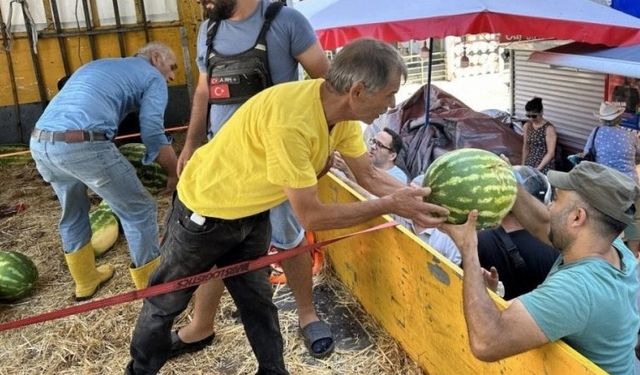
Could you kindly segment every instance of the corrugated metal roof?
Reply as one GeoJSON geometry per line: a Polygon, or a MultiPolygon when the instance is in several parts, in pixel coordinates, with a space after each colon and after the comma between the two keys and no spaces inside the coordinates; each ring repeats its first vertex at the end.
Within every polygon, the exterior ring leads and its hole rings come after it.
{"type": "Polygon", "coordinates": [[[533,53],[530,57],[530,61],[555,66],[568,67],[596,72],[640,78],[640,45],[625,47],[609,48],[599,45],[591,45],[579,43],[573,43],[565,45],[547,50],[533,53]]]}

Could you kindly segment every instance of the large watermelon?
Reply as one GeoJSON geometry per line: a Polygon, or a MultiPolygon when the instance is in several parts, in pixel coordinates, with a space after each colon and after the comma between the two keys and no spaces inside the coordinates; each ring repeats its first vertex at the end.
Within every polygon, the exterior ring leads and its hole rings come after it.
{"type": "Polygon", "coordinates": [[[38,277],[38,272],[36,267],[29,257],[16,251],[0,251],[0,301],[7,302],[14,301],[27,295],[32,289],[38,277]]]}
{"type": "Polygon", "coordinates": [[[510,166],[498,156],[488,151],[471,148],[466,148],[449,152],[436,159],[429,167],[426,172],[423,184],[430,187],[432,192],[425,200],[447,208],[450,212],[447,222],[455,224],[460,224],[465,222],[470,211],[476,208],[479,212],[477,224],[478,229],[497,226],[504,217],[511,209],[516,199],[517,183],[510,166]]]}
{"type": "Polygon", "coordinates": [[[105,201],[102,201],[97,208],[97,209],[90,213],[90,220],[92,233],[91,242],[96,257],[101,256],[114,245],[118,238],[119,232],[119,226],[115,215],[105,201]]]}
{"type": "Polygon", "coordinates": [[[167,175],[164,169],[156,162],[154,162],[148,165],[143,165],[142,160],[146,151],[144,144],[138,143],[128,143],[119,147],[119,150],[136,169],[137,175],[144,186],[148,189],[151,194],[156,194],[161,191],[166,187],[167,179],[167,175]]]}
{"type": "Polygon", "coordinates": [[[33,161],[28,145],[22,144],[7,144],[3,145],[0,145],[0,165],[24,165],[28,163],[33,161]],[[20,153],[16,155],[5,156],[3,155],[9,154],[13,154],[16,153],[20,153]]]}

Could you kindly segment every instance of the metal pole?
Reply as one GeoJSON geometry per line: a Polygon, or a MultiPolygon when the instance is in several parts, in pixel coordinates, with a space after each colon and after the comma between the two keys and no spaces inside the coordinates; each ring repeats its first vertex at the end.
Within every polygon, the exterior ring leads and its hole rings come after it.
{"type": "Polygon", "coordinates": [[[135,0],[138,5],[139,13],[142,23],[145,34],[145,37],[146,43],[149,43],[150,39],[147,20],[146,13],[145,5],[144,4],[144,0],[135,0]]]}
{"type": "Polygon", "coordinates": [[[124,40],[124,37],[122,29],[121,20],[118,3],[117,0],[113,0],[112,2],[113,4],[114,14],[117,30],[120,53],[121,57],[126,57],[126,48],[124,40]]]}
{"type": "MultiPolygon", "coordinates": [[[[39,36],[39,40],[40,39],[54,38],[60,36],[64,38],[69,37],[79,37],[91,35],[100,35],[117,33],[117,29],[114,27],[109,28],[105,27],[105,28],[90,30],[92,31],[77,31],[61,32],[60,34],[50,33],[46,33],[42,32],[39,36]]],[[[140,31],[144,29],[140,26],[123,26],[122,28],[125,32],[129,32],[140,31]]]]}
{"type": "MultiPolygon", "coordinates": [[[[85,20],[86,30],[91,32],[93,29],[89,8],[87,0],[82,0],[83,10],[85,20]]],[[[97,53],[94,36],[90,33],[88,33],[89,42],[91,51],[92,60],[96,60],[97,53]]]]}
{"type": "Polygon", "coordinates": [[[7,30],[2,13],[0,8],[0,34],[2,34],[2,40],[8,67],[9,79],[10,79],[12,95],[14,103],[14,111],[16,119],[16,124],[18,131],[21,142],[23,139],[22,125],[21,118],[21,112],[17,90],[15,76],[11,54],[9,47],[9,41],[7,33],[11,30],[7,30]]]}
{"type": "Polygon", "coordinates": [[[66,46],[64,40],[60,35],[62,33],[62,29],[60,19],[57,3],[57,0],[51,0],[51,8],[56,32],[56,36],[61,54],[65,75],[68,76],[71,74],[71,70],[68,58],[66,46]]]}
{"type": "Polygon", "coordinates": [[[30,52],[35,74],[36,81],[38,86],[39,93],[43,109],[45,108],[48,103],[48,99],[42,75],[41,65],[40,64],[37,53],[35,51],[36,47],[35,42],[32,37],[33,33],[32,25],[29,18],[24,6],[22,6],[23,17],[25,21],[26,30],[29,43],[30,47],[30,52]]]}
{"type": "Polygon", "coordinates": [[[509,62],[510,70],[510,84],[509,91],[511,104],[510,108],[512,117],[516,115],[515,100],[515,87],[516,83],[515,76],[515,61],[516,57],[514,48],[509,50],[510,54],[509,62]]]}
{"type": "Polygon", "coordinates": [[[426,96],[425,119],[425,126],[428,126],[430,122],[430,116],[431,94],[432,68],[433,46],[433,39],[429,37],[429,55],[428,70],[427,89],[426,96]]]}
{"type": "Polygon", "coordinates": [[[183,62],[185,69],[185,73],[187,85],[189,96],[190,104],[192,104],[192,98],[194,94],[193,79],[193,74],[191,64],[191,57],[189,49],[188,35],[184,26],[180,26],[180,36],[183,55],[183,62]]]}

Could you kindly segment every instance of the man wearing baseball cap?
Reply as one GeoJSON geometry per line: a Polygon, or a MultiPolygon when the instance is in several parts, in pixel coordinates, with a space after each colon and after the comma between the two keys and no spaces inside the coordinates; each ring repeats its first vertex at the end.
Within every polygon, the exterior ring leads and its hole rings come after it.
{"type": "Polygon", "coordinates": [[[490,298],[484,286],[477,251],[477,238],[475,230],[477,211],[470,213],[467,223],[460,225],[445,225],[444,229],[456,242],[462,254],[464,269],[464,309],[472,352],[479,360],[494,361],[561,339],[611,374],[633,374],[635,344],[640,323],[636,301],[639,286],[636,269],[637,263],[631,252],[618,237],[625,227],[634,220],[635,206],[640,190],[632,179],[608,167],[593,162],[582,162],[569,173],[549,171],[548,178],[556,193],[555,200],[547,207],[520,187],[517,200],[512,211],[523,226],[542,240],[560,250],[560,256],[541,285],[536,289],[517,298],[503,311],[499,311],[490,298]]]}

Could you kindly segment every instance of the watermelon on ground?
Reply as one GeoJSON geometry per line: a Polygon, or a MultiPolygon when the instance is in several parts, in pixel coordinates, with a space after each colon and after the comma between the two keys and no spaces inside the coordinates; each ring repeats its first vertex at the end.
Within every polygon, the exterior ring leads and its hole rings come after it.
{"type": "Polygon", "coordinates": [[[96,257],[101,256],[114,245],[118,238],[119,232],[119,226],[116,217],[105,201],[102,201],[96,209],[90,213],[90,220],[92,233],[91,242],[96,257]]]}
{"type": "Polygon", "coordinates": [[[34,286],[38,278],[38,272],[36,267],[30,258],[23,254],[15,251],[0,251],[0,301],[9,302],[17,300],[29,294],[34,286]]]}
{"type": "Polygon", "coordinates": [[[25,144],[6,144],[4,145],[0,145],[0,166],[5,165],[25,165],[28,163],[33,161],[31,154],[29,151],[29,146],[25,144]],[[16,153],[20,153],[16,155],[5,156],[3,155],[9,154],[13,154],[16,153]]]}
{"type": "Polygon", "coordinates": [[[167,173],[156,161],[148,165],[143,165],[142,160],[146,151],[144,144],[138,143],[128,143],[119,147],[120,151],[135,168],[138,177],[144,186],[148,189],[151,194],[156,194],[161,191],[166,187],[167,179],[167,173]]]}
{"type": "Polygon", "coordinates": [[[468,213],[475,208],[479,211],[477,223],[478,229],[493,227],[497,226],[510,210],[515,202],[517,190],[517,183],[510,166],[498,156],[488,151],[472,148],[453,150],[441,156],[430,165],[425,174],[423,185],[431,188],[431,194],[424,200],[447,208],[450,212],[447,223],[460,224],[466,222],[468,213]]]}

